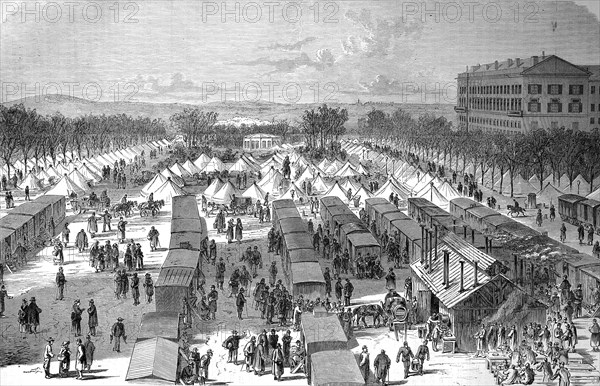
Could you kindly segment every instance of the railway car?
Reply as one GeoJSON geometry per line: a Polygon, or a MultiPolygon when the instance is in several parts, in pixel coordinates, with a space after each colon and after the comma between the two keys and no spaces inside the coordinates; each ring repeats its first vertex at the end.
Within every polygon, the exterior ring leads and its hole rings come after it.
{"type": "Polygon", "coordinates": [[[182,310],[182,299],[189,299],[196,294],[196,287],[194,283],[197,283],[196,269],[192,267],[179,266],[181,267],[161,267],[158,278],[155,283],[155,304],[157,312],[169,311],[172,312],[178,312],[182,310]]]}
{"type": "Polygon", "coordinates": [[[369,198],[365,200],[365,212],[366,212],[369,223],[372,221],[374,214],[373,206],[390,202],[387,199],[379,197],[372,197],[374,198],[369,198]]]}
{"type": "Polygon", "coordinates": [[[465,197],[459,197],[450,200],[449,209],[451,214],[456,217],[462,219],[466,219],[466,211],[471,208],[483,206],[482,204],[475,202],[475,201],[465,197]]]}
{"type": "Polygon", "coordinates": [[[408,254],[410,262],[420,259],[422,248],[422,241],[423,235],[419,224],[415,221],[396,220],[391,222],[391,234],[396,234],[397,231],[400,241],[400,252],[406,250],[408,254]]]}
{"type": "Polygon", "coordinates": [[[440,227],[444,224],[452,223],[452,216],[448,212],[441,208],[436,206],[427,206],[421,208],[419,212],[419,217],[414,218],[417,220],[420,218],[422,222],[424,222],[428,228],[440,227]]]}
{"type": "Polygon", "coordinates": [[[289,199],[276,199],[278,200],[274,200],[271,202],[272,208],[273,210],[285,208],[296,208],[296,205],[293,200],[289,199]]]}
{"type": "Polygon", "coordinates": [[[348,236],[355,233],[369,233],[368,229],[364,223],[349,223],[340,227],[339,238],[339,242],[342,253],[346,249],[350,250],[348,240],[348,236]]]}
{"type": "Polygon", "coordinates": [[[314,248],[308,234],[299,233],[283,234],[283,242],[281,255],[283,270],[284,268],[284,274],[289,275],[292,262],[318,262],[314,248]]]}
{"type": "Polygon", "coordinates": [[[600,201],[595,200],[591,199],[585,199],[585,200],[577,202],[577,220],[579,224],[584,224],[591,225],[596,231],[600,224],[600,201]]]}
{"type": "Polygon", "coordinates": [[[515,221],[516,222],[509,222],[501,224],[497,228],[497,232],[505,233],[517,238],[529,237],[540,236],[541,234],[533,229],[525,225],[515,221]]]}
{"type": "Polygon", "coordinates": [[[303,233],[308,235],[308,231],[307,224],[299,217],[294,217],[290,218],[280,219],[279,224],[279,229],[284,235],[288,235],[294,233],[303,233]]]}
{"type": "Polygon", "coordinates": [[[142,315],[137,340],[138,341],[160,337],[177,343],[181,336],[181,331],[180,314],[177,312],[147,312],[142,315]]]}
{"type": "Polygon", "coordinates": [[[350,254],[351,260],[355,260],[359,254],[365,256],[368,254],[379,257],[381,256],[381,248],[379,242],[371,233],[367,231],[368,232],[357,232],[347,235],[347,248],[350,254]]]}
{"type": "Polygon", "coordinates": [[[507,216],[501,215],[499,216],[491,216],[484,219],[483,218],[483,222],[489,233],[490,232],[496,232],[500,226],[501,227],[504,224],[512,223],[516,222],[516,221],[507,216]]]}
{"type": "Polygon", "coordinates": [[[590,265],[580,268],[580,284],[582,284],[582,288],[584,297],[583,305],[595,305],[595,300],[593,294],[594,289],[600,287],[600,264],[593,264],[595,265],[590,265]]]}
{"type": "Polygon", "coordinates": [[[488,229],[487,225],[486,220],[494,216],[500,216],[507,217],[502,215],[493,209],[485,206],[476,206],[478,207],[473,207],[466,210],[466,214],[465,221],[471,228],[475,229],[480,232],[484,230],[484,229],[488,229]]]}
{"type": "Polygon", "coordinates": [[[66,216],[66,197],[61,195],[43,195],[32,201],[38,203],[50,204],[52,208],[52,212],[51,216],[53,217],[56,228],[57,233],[61,231],[58,227],[63,221],[66,216]]]}
{"type": "Polygon", "coordinates": [[[12,231],[10,238],[10,244],[13,251],[14,251],[19,243],[24,246],[35,237],[34,228],[35,230],[34,223],[35,219],[31,216],[14,214],[11,213],[0,219],[0,227],[12,231]]]}
{"type": "Polygon", "coordinates": [[[345,213],[333,216],[332,221],[330,224],[330,229],[335,237],[339,240],[341,227],[347,224],[355,223],[360,224],[364,223],[353,213],[347,214],[349,213],[345,213]]]}
{"type": "Polygon", "coordinates": [[[370,218],[370,222],[367,226],[371,227],[374,220],[377,235],[382,234],[381,225],[383,221],[383,216],[389,213],[395,213],[400,211],[393,204],[387,203],[375,205],[371,207],[372,212],[372,216],[370,218]]]}
{"type": "Polygon", "coordinates": [[[354,354],[348,350],[337,350],[333,351],[323,351],[312,354],[310,359],[312,371],[310,375],[310,380],[312,386],[361,386],[365,384],[362,374],[359,368],[354,354]]]}
{"type": "Polygon", "coordinates": [[[301,218],[301,217],[296,207],[292,208],[283,208],[274,210],[272,214],[272,222],[273,226],[276,230],[281,232],[280,224],[280,220],[290,218],[301,218]]]}
{"type": "Polygon", "coordinates": [[[572,194],[566,194],[558,197],[558,211],[562,221],[567,221],[572,224],[576,224],[578,219],[577,212],[579,202],[586,200],[587,198],[572,194]]]}
{"type": "Polygon", "coordinates": [[[428,200],[424,198],[416,197],[408,197],[408,215],[413,218],[416,219],[422,218],[421,213],[422,209],[426,207],[438,207],[428,200]]]}
{"type": "Polygon", "coordinates": [[[407,215],[398,210],[397,211],[384,214],[382,217],[381,222],[376,227],[382,231],[387,231],[388,235],[393,235],[392,228],[392,222],[397,221],[415,221],[407,215]]]}
{"type": "Polygon", "coordinates": [[[329,223],[330,229],[334,229],[336,227],[333,225],[334,217],[344,215],[353,215],[353,212],[345,205],[339,205],[341,206],[322,207],[320,214],[323,224],[329,223]]]}
{"type": "Polygon", "coordinates": [[[39,203],[29,202],[13,209],[10,213],[14,215],[19,215],[33,218],[33,227],[32,231],[34,236],[38,236],[42,233],[42,229],[50,235],[54,236],[55,223],[53,223],[52,208],[51,204],[45,203],[39,203]]]}
{"type": "Polygon", "coordinates": [[[306,262],[292,262],[289,277],[290,284],[293,296],[297,298],[301,295],[306,299],[314,299],[319,298],[323,299],[325,295],[325,282],[321,268],[319,263],[315,261],[312,262],[308,261],[306,262]]]}
{"type": "Polygon", "coordinates": [[[173,197],[172,202],[172,219],[200,219],[200,214],[197,201],[195,195],[184,195],[173,197]]]}
{"type": "MultiPolygon", "coordinates": [[[[311,358],[313,354],[321,352],[329,352],[337,350],[348,350],[348,339],[341,325],[339,318],[335,315],[324,317],[316,317],[312,315],[303,316],[301,323],[301,341],[304,346],[306,354],[306,366],[305,373],[309,376],[312,372],[312,362],[311,358]]],[[[309,378],[309,385],[311,381],[309,378]]]]}

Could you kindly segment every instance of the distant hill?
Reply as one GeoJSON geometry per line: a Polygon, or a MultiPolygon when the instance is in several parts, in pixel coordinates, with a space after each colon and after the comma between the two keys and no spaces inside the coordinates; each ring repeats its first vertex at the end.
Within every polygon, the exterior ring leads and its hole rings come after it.
{"type": "MultiPolygon", "coordinates": [[[[36,109],[39,113],[45,115],[59,112],[68,117],[74,117],[89,114],[125,114],[133,116],[146,116],[152,118],[161,118],[168,121],[171,115],[188,107],[198,107],[205,110],[216,111],[219,115],[219,120],[229,120],[236,117],[245,117],[268,121],[286,119],[293,124],[299,121],[304,110],[316,108],[321,104],[280,104],[263,101],[259,102],[215,102],[197,105],[178,103],[122,102],[98,102],[62,95],[48,95],[40,98],[30,97],[3,103],[6,106],[22,103],[28,108],[36,109]]],[[[455,122],[456,115],[451,104],[425,104],[365,102],[360,104],[328,103],[331,107],[347,108],[350,117],[347,126],[348,131],[354,131],[358,125],[358,119],[365,116],[371,109],[378,109],[391,112],[400,107],[415,117],[428,112],[446,117],[447,119],[455,122]]]]}

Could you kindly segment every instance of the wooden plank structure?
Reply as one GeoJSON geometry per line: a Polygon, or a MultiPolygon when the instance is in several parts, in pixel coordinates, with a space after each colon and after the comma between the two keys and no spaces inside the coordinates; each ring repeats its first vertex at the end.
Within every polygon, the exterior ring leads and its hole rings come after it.
{"type": "Polygon", "coordinates": [[[283,247],[281,252],[282,264],[284,270],[284,274],[289,274],[291,268],[291,264],[297,262],[304,262],[311,261],[316,262],[317,260],[313,246],[307,233],[292,233],[283,235],[283,247]]]}
{"type": "Polygon", "coordinates": [[[291,264],[291,271],[289,277],[293,296],[296,298],[301,295],[306,299],[324,298],[325,294],[325,283],[319,262],[297,262],[291,264]]]}
{"type": "MultiPolygon", "coordinates": [[[[297,213],[297,209],[295,203],[290,199],[278,199],[280,200],[275,200],[271,202],[272,208],[272,223],[275,228],[279,218],[279,214],[281,210],[287,208],[292,208],[296,210],[297,213]]],[[[298,215],[299,217],[299,212],[298,215]]]]}
{"type": "Polygon", "coordinates": [[[197,201],[195,195],[184,195],[173,197],[172,202],[172,212],[171,219],[196,219],[200,218],[200,214],[197,201]]]}
{"type": "Polygon", "coordinates": [[[348,235],[347,238],[348,243],[347,245],[351,260],[355,259],[360,255],[365,256],[368,254],[379,257],[381,256],[381,248],[378,240],[369,232],[358,232],[348,235]]]}
{"type": "Polygon", "coordinates": [[[175,312],[149,312],[143,314],[141,319],[139,331],[137,338],[138,341],[160,337],[177,343],[180,337],[180,322],[179,313],[175,312]]]}
{"type": "MultiPolygon", "coordinates": [[[[57,226],[62,223],[66,216],[66,197],[61,195],[42,195],[33,200],[32,202],[45,204],[49,204],[52,208],[52,212],[51,216],[53,217],[55,225],[57,226]]],[[[56,229],[57,233],[61,231],[60,229],[56,229]]]]}
{"type": "Polygon", "coordinates": [[[20,215],[11,213],[0,219],[0,228],[8,229],[15,232],[11,235],[11,244],[13,251],[14,251],[19,243],[23,246],[27,244],[27,241],[35,237],[34,228],[34,218],[27,215],[20,215]]]}
{"type": "MultiPolygon", "coordinates": [[[[438,246],[428,250],[423,260],[417,260],[411,263],[411,271],[414,295],[417,299],[420,319],[425,320],[434,312],[448,315],[452,332],[456,338],[457,348],[463,351],[472,351],[476,348],[473,336],[484,318],[493,315],[513,291],[522,291],[504,275],[507,268],[500,262],[471,245],[453,233],[449,233],[440,238],[438,246]]],[[[531,314],[531,320],[540,323],[545,321],[545,306],[538,302],[538,306],[531,314]]]]}
{"type": "Polygon", "coordinates": [[[284,219],[293,218],[301,218],[297,208],[293,207],[295,208],[285,208],[279,209],[273,212],[273,213],[278,215],[272,217],[272,223],[275,230],[281,232],[281,230],[280,221],[284,219]]]}
{"type": "Polygon", "coordinates": [[[378,225],[378,227],[382,232],[387,231],[388,235],[393,235],[392,222],[395,221],[413,221],[411,217],[405,214],[398,210],[384,214],[381,221],[378,225]]]}
{"type": "Polygon", "coordinates": [[[372,197],[374,198],[369,198],[365,200],[365,211],[367,215],[368,222],[370,223],[374,217],[375,212],[374,211],[373,207],[376,205],[380,204],[389,203],[388,199],[379,197],[372,197]]]}
{"type": "Polygon", "coordinates": [[[428,200],[424,198],[414,197],[408,197],[408,215],[413,218],[416,219],[420,218],[422,221],[421,210],[426,207],[436,207],[436,205],[432,203],[428,200]]]}
{"type": "Polygon", "coordinates": [[[178,377],[179,351],[179,344],[160,337],[156,337],[136,342],[134,346],[125,380],[128,381],[146,381],[152,383],[172,383],[176,382],[178,377]]]}
{"type": "Polygon", "coordinates": [[[472,228],[476,230],[481,231],[488,228],[487,223],[483,220],[488,221],[492,217],[506,217],[499,213],[495,210],[486,206],[479,206],[477,207],[473,207],[466,210],[465,218],[465,222],[472,228]]]}
{"type": "Polygon", "coordinates": [[[334,351],[323,351],[315,353],[311,355],[312,371],[310,375],[311,385],[316,386],[361,386],[365,383],[354,355],[350,350],[336,350],[334,351]]]}
{"type": "Polygon", "coordinates": [[[178,312],[182,310],[182,298],[190,298],[194,291],[193,285],[196,272],[195,268],[179,267],[170,267],[168,268],[161,268],[158,278],[155,283],[155,303],[157,311],[165,311],[178,312]]]}
{"type": "Polygon", "coordinates": [[[404,251],[405,248],[408,252],[409,260],[412,262],[421,258],[422,250],[422,244],[424,237],[423,231],[420,226],[416,221],[395,220],[391,224],[391,229],[390,234],[395,235],[397,231],[400,241],[400,252],[404,251]]]}
{"type": "Polygon", "coordinates": [[[334,350],[345,350],[349,349],[348,344],[348,340],[337,315],[322,317],[316,317],[310,314],[303,316],[301,323],[301,340],[304,346],[306,354],[306,372],[307,376],[313,373],[311,369],[312,363],[311,358],[313,354],[321,352],[328,352],[334,350]]]}
{"type": "Polygon", "coordinates": [[[466,210],[473,208],[483,206],[483,205],[475,201],[465,197],[459,197],[450,200],[449,206],[449,210],[452,215],[458,218],[465,220],[466,218],[466,210]]]}

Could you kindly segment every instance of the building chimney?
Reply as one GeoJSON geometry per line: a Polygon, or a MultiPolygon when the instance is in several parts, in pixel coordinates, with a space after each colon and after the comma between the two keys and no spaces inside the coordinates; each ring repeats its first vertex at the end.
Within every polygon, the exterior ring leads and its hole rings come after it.
{"type": "Polygon", "coordinates": [[[465,290],[464,287],[464,261],[461,260],[460,263],[460,285],[459,292],[463,292],[465,290]]]}
{"type": "Polygon", "coordinates": [[[513,65],[513,59],[509,58],[508,57],[507,62],[509,67],[513,65]]]}
{"type": "Polygon", "coordinates": [[[542,51],[542,59],[545,59],[545,51],[542,51]]]}
{"type": "Polygon", "coordinates": [[[539,60],[539,57],[537,56],[532,56],[533,63],[534,65],[538,64],[539,60]]]}
{"type": "Polygon", "coordinates": [[[437,225],[434,224],[434,243],[435,255],[435,259],[437,262],[438,254],[438,238],[437,225]]]}
{"type": "Polygon", "coordinates": [[[450,255],[449,251],[445,250],[443,251],[444,257],[443,255],[444,262],[443,266],[444,272],[443,271],[444,282],[445,288],[449,288],[450,285],[449,280],[449,273],[450,255]]]}
{"type": "Polygon", "coordinates": [[[515,61],[517,67],[518,67],[522,64],[521,59],[522,58],[516,58],[515,61]]]}
{"type": "Polygon", "coordinates": [[[473,262],[474,274],[474,281],[473,288],[477,287],[479,285],[478,280],[477,273],[478,275],[478,261],[476,258],[473,262]]]}
{"type": "Polygon", "coordinates": [[[471,235],[472,243],[474,246],[475,242],[475,230],[473,229],[471,229],[471,235]]]}
{"type": "Polygon", "coordinates": [[[421,230],[421,264],[424,265],[424,260],[425,254],[424,256],[425,246],[424,239],[425,235],[424,230],[424,225],[422,224],[420,224],[421,230]]]}
{"type": "Polygon", "coordinates": [[[530,278],[531,282],[530,291],[531,296],[534,296],[534,266],[532,262],[530,265],[530,278]]]}
{"type": "Polygon", "coordinates": [[[513,261],[514,265],[513,279],[516,283],[518,280],[518,259],[517,254],[515,254],[513,255],[514,259],[513,261]]]}

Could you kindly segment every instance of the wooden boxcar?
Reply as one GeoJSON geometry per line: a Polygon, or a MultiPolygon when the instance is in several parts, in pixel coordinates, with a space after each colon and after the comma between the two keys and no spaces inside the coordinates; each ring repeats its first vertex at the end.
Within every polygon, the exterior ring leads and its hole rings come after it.
{"type": "Polygon", "coordinates": [[[273,211],[274,210],[285,208],[296,208],[296,205],[293,200],[289,199],[276,199],[278,200],[273,200],[271,203],[273,211]]]}
{"type": "Polygon", "coordinates": [[[340,246],[342,253],[346,249],[350,249],[348,242],[348,236],[355,233],[368,233],[369,231],[364,223],[349,223],[344,225],[340,229],[340,233],[339,240],[340,246]]]}
{"type": "Polygon", "coordinates": [[[14,215],[19,215],[33,218],[33,235],[37,236],[41,234],[43,228],[49,235],[53,230],[51,224],[51,219],[53,219],[52,212],[52,208],[51,204],[45,203],[39,203],[29,202],[13,209],[10,213],[14,215]]]}
{"type": "Polygon", "coordinates": [[[506,233],[515,237],[528,237],[539,236],[540,233],[529,227],[525,225],[515,221],[516,222],[509,222],[502,224],[497,227],[497,231],[500,232],[506,233]]]}
{"type": "Polygon", "coordinates": [[[0,264],[6,264],[6,259],[8,255],[12,255],[16,249],[16,245],[12,243],[12,237],[15,231],[10,229],[0,228],[0,264]]]}
{"type": "Polygon", "coordinates": [[[598,259],[589,255],[580,253],[569,253],[564,255],[560,262],[557,262],[554,268],[554,272],[558,273],[555,284],[559,285],[562,281],[563,275],[567,275],[574,291],[577,287],[577,284],[582,284],[582,288],[585,305],[594,304],[594,302],[592,294],[596,287],[596,282],[600,282],[600,276],[589,275],[596,268],[600,268],[600,264],[598,259]],[[593,286],[588,285],[593,283],[593,286]]]}
{"type": "Polygon", "coordinates": [[[600,264],[594,264],[596,265],[591,265],[580,268],[580,284],[582,284],[583,293],[584,297],[584,304],[595,304],[595,300],[592,295],[594,289],[600,287],[600,264]]]}
{"type": "Polygon", "coordinates": [[[193,218],[185,219],[179,218],[181,219],[172,219],[171,224],[171,233],[186,233],[188,232],[207,235],[206,227],[204,219],[198,218],[193,218]]]}
{"type": "Polygon", "coordinates": [[[466,216],[464,220],[468,223],[471,228],[481,231],[488,228],[485,221],[487,219],[494,216],[503,216],[495,210],[485,206],[478,206],[466,210],[466,216]]]}
{"type": "Polygon", "coordinates": [[[325,282],[319,262],[292,262],[291,266],[290,277],[292,292],[294,298],[298,298],[301,294],[305,299],[314,299],[319,298],[323,299],[325,295],[325,282]]]}
{"type": "Polygon", "coordinates": [[[335,226],[333,225],[334,217],[342,215],[353,215],[353,212],[345,204],[340,206],[335,206],[324,208],[320,212],[323,225],[328,223],[331,230],[335,229],[335,226]]]}
{"type": "Polygon", "coordinates": [[[279,219],[279,229],[284,235],[295,233],[304,233],[308,234],[308,230],[307,225],[300,217],[293,217],[291,218],[279,219]]]}
{"type": "Polygon", "coordinates": [[[283,245],[281,255],[283,268],[285,274],[289,274],[292,262],[316,262],[317,260],[312,243],[308,234],[298,233],[293,233],[289,234],[284,234],[283,239],[283,245]]]}
{"type": "Polygon", "coordinates": [[[312,365],[311,356],[316,353],[335,350],[345,350],[349,349],[348,344],[348,340],[339,320],[337,315],[322,317],[317,317],[310,315],[303,315],[301,323],[301,340],[304,346],[306,354],[306,375],[312,374],[311,367],[312,365]]]}
{"type": "Polygon", "coordinates": [[[448,224],[453,220],[451,215],[446,211],[436,206],[427,206],[420,209],[420,216],[415,218],[416,220],[420,217],[421,221],[425,223],[427,227],[431,229],[435,226],[440,227],[444,224],[448,224]]]}
{"type": "Polygon", "coordinates": [[[391,234],[393,234],[397,231],[400,238],[400,252],[407,250],[410,262],[420,259],[422,247],[422,231],[419,224],[416,221],[394,220],[391,225],[392,229],[391,234]]]}
{"type": "Polygon", "coordinates": [[[483,206],[482,204],[475,202],[475,201],[465,197],[459,197],[450,200],[449,209],[451,214],[456,217],[462,219],[466,219],[466,211],[471,208],[483,206]]]}
{"type": "MultiPolygon", "coordinates": [[[[54,218],[54,222],[57,227],[65,219],[66,215],[66,197],[61,195],[42,195],[34,200],[33,202],[40,203],[49,203],[52,207],[52,217],[54,218]]],[[[57,233],[61,231],[61,230],[57,228],[57,233]]]]}
{"type": "Polygon", "coordinates": [[[320,198],[320,202],[321,208],[327,208],[337,206],[347,206],[339,197],[335,196],[328,196],[320,198]]]}
{"type": "Polygon", "coordinates": [[[437,206],[425,198],[415,197],[409,197],[408,200],[408,215],[414,219],[422,219],[421,212],[423,208],[430,207],[435,207],[437,206]]]}
{"type": "Polygon", "coordinates": [[[597,229],[600,224],[600,201],[595,200],[591,199],[586,199],[577,203],[577,217],[578,223],[581,223],[590,225],[597,229]]]}
{"type": "Polygon", "coordinates": [[[492,216],[485,218],[483,222],[487,228],[489,233],[490,232],[496,232],[500,226],[501,227],[504,224],[516,222],[516,221],[507,216],[501,215],[499,216],[492,216]]]}
{"type": "Polygon", "coordinates": [[[360,370],[354,354],[348,350],[337,350],[333,351],[324,351],[312,354],[311,357],[312,370],[310,377],[312,386],[361,386],[365,384],[360,370]]]}
{"type": "Polygon", "coordinates": [[[281,219],[292,218],[299,218],[301,217],[296,207],[292,208],[284,208],[278,209],[273,211],[272,221],[273,227],[281,232],[279,222],[281,219]]]}
{"type": "Polygon", "coordinates": [[[333,233],[333,235],[339,239],[341,227],[347,224],[355,223],[360,224],[364,223],[356,216],[352,213],[347,213],[343,214],[339,214],[332,217],[332,221],[330,224],[330,228],[333,233]]]}
{"type": "Polygon", "coordinates": [[[179,314],[178,312],[149,312],[143,314],[141,319],[139,331],[137,338],[138,342],[142,340],[160,337],[177,343],[180,337],[180,330],[181,330],[179,314]]]}
{"type": "Polygon", "coordinates": [[[365,212],[366,212],[369,223],[371,222],[374,214],[374,212],[372,208],[374,205],[384,204],[385,203],[390,203],[387,199],[379,197],[372,197],[374,198],[369,198],[365,200],[365,212]]]}
{"type": "Polygon", "coordinates": [[[196,219],[200,218],[200,215],[196,198],[194,195],[184,195],[173,197],[172,204],[172,219],[186,218],[191,219],[196,219]]]}
{"type": "Polygon", "coordinates": [[[368,224],[369,228],[374,220],[375,221],[376,229],[378,235],[382,233],[381,225],[383,222],[383,216],[390,213],[396,213],[400,211],[393,204],[387,203],[383,204],[374,205],[371,207],[372,215],[370,218],[372,222],[368,224]]]}
{"type": "Polygon", "coordinates": [[[30,216],[13,214],[9,214],[0,219],[0,228],[2,228],[14,231],[10,236],[10,244],[13,251],[14,251],[19,243],[24,246],[35,237],[34,230],[34,218],[30,216]]]}
{"type": "Polygon", "coordinates": [[[573,224],[575,224],[577,220],[578,216],[577,217],[578,202],[583,201],[587,198],[572,194],[566,194],[558,197],[558,211],[560,216],[563,221],[567,221],[573,224]]]}
{"type": "Polygon", "coordinates": [[[202,237],[200,233],[190,232],[175,232],[171,234],[169,244],[169,249],[186,249],[196,251],[200,251],[201,245],[202,237]]]}
{"type": "Polygon", "coordinates": [[[380,224],[377,224],[378,229],[382,232],[387,231],[388,235],[393,235],[392,228],[392,221],[414,221],[413,219],[401,212],[401,211],[397,210],[397,211],[384,214],[380,224]]]}
{"type": "Polygon", "coordinates": [[[359,254],[365,256],[368,254],[379,257],[381,256],[381,248],[379,243],[377,239],[369,232],[365,232],[361,233],[358,232],[347,235],[348,249],[349,253],[352,260],[356,259],[359,254]]]}
{"type": "Polygon", "coordinates": [[[182,309],[182,299],[191,297],[195,290],[194,284],[196,275],[196,269],[189,267],[162,267],[160,271],[159,276],[155,283],[155,304],[157,312],[169,311],[172,312],[180,312],[182,309]]]}

